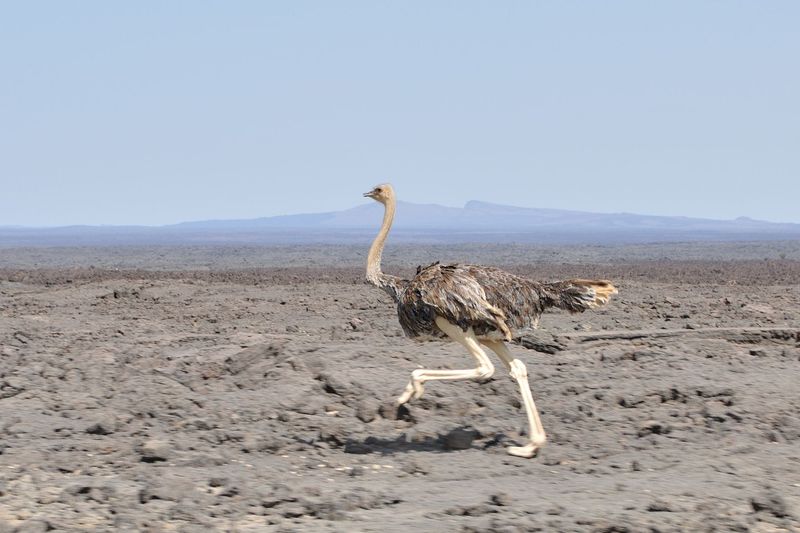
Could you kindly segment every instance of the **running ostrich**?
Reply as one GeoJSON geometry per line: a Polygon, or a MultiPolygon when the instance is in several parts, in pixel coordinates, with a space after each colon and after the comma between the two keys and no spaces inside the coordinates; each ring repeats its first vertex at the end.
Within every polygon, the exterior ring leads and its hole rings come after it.
{"type": "Polygon", "coordinates": [[[394,190],[390,184],[381,184],[363,195],[384,204],[385,210],[382,225],[368,252],[366,277],[369,282],[389,294],[396,303],[399,322],[406,335],[417,340],[442,339],[454,341],[464,346],[477,362],[477,368],[458,370],[417,369],[412,372],[410,381],[402,395],[397,400],[398,406],[423,396],[425,381],[470,379],[487,380],[494,374],[494,366],[480,345],[490,348],[496,354],[519,386],[529,425],[528,445],[508,447],[510,455],[532,458],[547,440],[532,396],[524,363],[513,357],[505,343],[530,332],[538,326],[538,320],[545,309],[555,307],[575,313],[604,305],[617,290],[609,281],[575,279],[551,283],[538,283],[492,267],[456,264],[443,266],[437,262],[419,269],[411,281],[381,272],[381,255],[395,215],[396,202],[394,190]]]}

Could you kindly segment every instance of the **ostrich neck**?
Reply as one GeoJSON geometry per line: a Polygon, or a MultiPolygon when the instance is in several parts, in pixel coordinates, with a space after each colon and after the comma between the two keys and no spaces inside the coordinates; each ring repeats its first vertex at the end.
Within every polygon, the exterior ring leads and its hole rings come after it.
{"type": "Polygon", "coordinates": [[[381,268],[381,264],[382,252],[390,229],[392,224],[395,212],[395,203],[394,199],[390,199],[385,206],[385,210],[382,225],[370,248],[367,260],[367,270],[366,277],[369,282],[378,286],[384,286],[387,276],[382,273],[381,268]]]}

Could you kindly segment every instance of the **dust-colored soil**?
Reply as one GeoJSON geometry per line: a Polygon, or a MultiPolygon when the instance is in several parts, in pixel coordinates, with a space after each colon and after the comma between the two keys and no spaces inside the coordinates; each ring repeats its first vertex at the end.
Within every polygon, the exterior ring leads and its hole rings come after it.
{"type": "Polygon", "coordinates": [[[689,261],[677,258],[602,264],[512,262],[512,270],[543,279],[591,275],[615,279],[621,292],[606,309],[580,315],[553,312],[543,316],[541,334],[512,350],[528,364],[532,387],[550,441],[536,459],[507,456],[505,446],[523,442],[524,417],[515,383],[499,368],[490,382],[438,382],[427,385],[425,396],[399,412],[391,405],[416,367],[456,368],[469,366],[473,360],[456,345],[414,342],[403,337],[388,296],[362,282],[360,271],[350,266],[328,267],[318,254],[316,267],[224,269],[179,269],[175,259],[148,270],[146,262],[119,270],[82,264],[74,257],[37,266],[13,261],[5,250],[0,291],[0,531],[88,530],[93,531],[795,531],[800,529],[800,266],[795,260],[689,261]]]}

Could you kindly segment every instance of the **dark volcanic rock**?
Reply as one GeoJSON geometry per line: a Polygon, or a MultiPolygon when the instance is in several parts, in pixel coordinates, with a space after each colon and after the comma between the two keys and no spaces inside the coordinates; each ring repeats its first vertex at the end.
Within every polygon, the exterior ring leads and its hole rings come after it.
{"type": "Polygon", "coordinates": [[[219,487],[224,486],[229,483],[229,478],[216,476],[217,477],[211,477],[208,482],[209,486],[214,487],[219,487]]]}
{"type": "Polygon", "coordinates": [[[10,527],[8,530],[2,528],[2,523],[0,523],[0,532],[11,531],[15,533],[42,533],[57,529],[48,520],[42,519],[33,519],[31,520],[27,520],[12,530],[10,527]]]}
{"type": "Polygon", "coordinates": [[[447,509],[443,512],[447,515],[456,516],[479,517],[491,513],[497,512],[494,508],[487,504],[479,504],[475,505],[458,506],[447,509]]]}
{"type": "Polygon", "coordinates": [[[390,400],[382,403],[379,409],[379,413],[382,418],[389,420],[407,420],[411,418],[411,414],[409,408],[405,405],[400,405],[398,406],[396,402],[390,400]]]}
{"type": "Polygon", "coordinates": [[[356,417],[363,422],[368,423],[373,421],[378,416],[381,405],[376,399],[363,399],[356,405],[356,417]]]}
{"type": "Polygon", "coordinates": [[[109,417],[104,417],[90,425],[85,429],[86,433],[94,435],[108,435],[113,433],[116,429],[116,422],[113,417],[107,416],[109,417]]]}
{"type": "Polygon", "coordinates": [[[225,363],[226,370],[231,374],[236,375],[241,373],[253,366],[264,362],[268,362],[280,353],[283,344],[273,343],[265,343],[251,346],[237,353],[226,358],[225,363]]]}
{"type": "Polygon", "coordinates": [[[241,440],[241,450],[247,453],[273,453],[278,451],[288,445],[291,442],[277,431],[269,431],[264,433],[246,433],[241,440]]]}
{"type": "Polygon", "coordinates": [[[163,462],[169,459],[173,452],[173,446],[167,441],[156,439],[152,439],[142,443],[138,448],[141,461],[147,463],[163,462]]]}
{"type": "Polygon", "coordinates": [[[333,394],[341,396],[346,394],[350,386],[342,379],[334,374],[325,372],[320,374],[317,378],[322,384],[324,391],[330,394],[333,394]]]}
{"type": "Polygon", "coordinates": [[[655,500],[649,504],[646,508],[647,511],[652,512],[673,512],[674,510],[671,504],[663,500],[655,500]]]}
{"type": "Polygon", "coordinates": [[[783,497],[776,493],[771,491],[752,497],[750,500],[751,508],[757,513],[764,512],[772,515],[778,518],[783,518],[792,516],[783,497]]]}
{"type": "Polygon", "coordinates": [[[505,507],[511,505],[513,501],[510,495],[504,492],[500,492],[494,494],[490,496],[489,503],[493,505],[505,507]]]}
{"type": "Polygon", "coordinates": [[[476,429],[462,428],[456,428],[445,434],[442,438],[446,449],[453,450],[464,450],[469,449],[474,441],[479,435],[476,429]]]}
{"type": "Polygon", "coordinates": [[[146,484],[139,492],[139,502],[144,504],[153,500],[178,501],[195,492],[194,486],[190,482],[179,480],[155,480],[146,484]]]}
{"type": "Polygon", "coordinates": [[[670,433],[671,429],[669,425],[655,420],[648,420],[641,423],[637,433],[639,437],[654,434],[658,435],[670,433]]]}
{"type": "Polygon", "coordinates": [[[524,347],[529,349],[548,354],[555,354],[565,349],[567,345],[562,342],[551,335],[543,332],[537,332],[537,335],[528,335],[517,338],[515,341],[524,347]]]}
{"type": "Polygon", "coordinates": [[[61,494],[61,501],[68,502],[76,500],[94,501],[98,503],[106,502],[116,494],[117,490],[113,485],[101,483],[97,484],[88,482],[78,483],[69,486],[64,489],[61,494]]]}

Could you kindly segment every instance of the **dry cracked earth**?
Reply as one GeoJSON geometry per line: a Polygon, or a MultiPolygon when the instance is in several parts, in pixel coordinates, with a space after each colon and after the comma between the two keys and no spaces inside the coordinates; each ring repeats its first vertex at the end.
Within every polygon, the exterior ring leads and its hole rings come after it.
{"type": "Polygon", "coordinates": [[[425,397],[398,411],[392,404],[415,367],[460,368],[472,361],[457,345],[414,342],[403,337],[388,297],[364,283],[357,266],[240,268],[212,259],[202,268],[181,268],[181,248],[144,254],[137,265],[83,265],[86,256],[113,257],[110,252],[47,252],[49,260],[31,265],[30,256],[5,249],[0,271],[0,531],[453,531],[476,532],[559,531],[631,532],[648,531],[800,531],[800,263],[796,259],[703,261],[672,259],[577,263],[517,261],[510,269],[543,280],[597,275],[615,280],[621,293],[605,310],[579,315],[546,313],[539,333],[511,350],[528,365],[532,387],[550,441],[535,459],[507,456],[505,446],[520,442],[525,419],[515,383],[499,367],[490,382],[438,382],[427,385],[425,397]],[[147,267],[169,255],[172,264],[147,267]]]}

